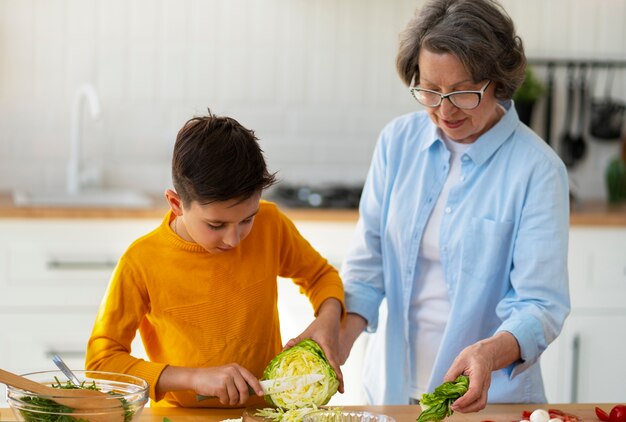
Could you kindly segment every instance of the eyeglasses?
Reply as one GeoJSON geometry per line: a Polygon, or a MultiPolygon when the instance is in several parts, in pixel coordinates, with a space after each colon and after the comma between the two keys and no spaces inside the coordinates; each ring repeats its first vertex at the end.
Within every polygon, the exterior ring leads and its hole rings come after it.
{"type": "Polygon", "coordinates": [[[427,107],[434,108],[440,106],[443,100],[447,98],[454,106],[460,109],[470,110],[478,107],[481,101],[485,91],[491,82],[490,79],[479,91],[456,91],[446,94],[442,94],[436,91],[414,87],[410,88],[410,91],[414,98],[421,104],[427,107]]]}

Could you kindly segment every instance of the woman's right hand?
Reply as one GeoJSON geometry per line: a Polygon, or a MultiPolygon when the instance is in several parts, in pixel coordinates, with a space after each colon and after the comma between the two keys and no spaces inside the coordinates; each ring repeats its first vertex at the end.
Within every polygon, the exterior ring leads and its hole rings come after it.
{"type": "Polygon", "coordinates": [[[205,396],[215,396],[223,405],[244,405],[250,397],[249,385],[259,397],[263,395],[263,391],[258,379],[249,371],[235,362],[221,366],[197,368],[180,367],[168,366],[162,373],[157,386],[159,393],[182,390],[194,390],[197,394],[205,396]]]}

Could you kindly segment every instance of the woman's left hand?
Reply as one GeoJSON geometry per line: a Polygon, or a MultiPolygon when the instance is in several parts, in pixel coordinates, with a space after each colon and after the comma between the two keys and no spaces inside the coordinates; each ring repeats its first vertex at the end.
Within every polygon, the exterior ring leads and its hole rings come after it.
{"type": "Polygon", "coordinates": [[[520,350],[516,339],[511,333],[502,331],[490,338],[482,340],[467,347],[458,355],[444,377],[444,381],[454,381],[458,376],[463,374],[469,376],[469,387],[466,393],[452,404],[451,409],[462,413],[477,412],[486,407],[491,379],[491,372],[503,368],[520,359],[520,350]]]}
{"type": "Polygon", "coordinates": [[[337,374],[339,385],[339,392],[344,393],[343,376],[339,364],[339,332],[342,310],[341,304],[337,299],[331,298],[324,301],[320,307],[316,318],[301,334],[296,337],[291,339],[285,344],[284,349],[290,348],[305,339],[309,338],[317,342],[324,352],[331,366],[337,374]]]}

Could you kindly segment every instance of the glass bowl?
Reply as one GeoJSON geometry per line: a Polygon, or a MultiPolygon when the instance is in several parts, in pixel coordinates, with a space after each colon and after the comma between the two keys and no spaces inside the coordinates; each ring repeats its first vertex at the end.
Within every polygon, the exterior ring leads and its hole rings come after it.
{"type": "Polygon", "coordinates": [[[361,411],[331,410],[319,410],[308,413],[303,416],[302,422],[395,422],[395,418],[382,414],[377,414],[369,412],[361,411]]]}
{"type": "MultiPolygon", "coordinates": [[[[87,371],[75,370],[74,372],[84,389],[94,385],[97,389],[111,395],[111,407],[94,410],[73,409],[54,402],[56,396],[46,396],[29,392],[7,385],[7,398],[8,404],[17,420],[27,422],[74,421],[107,420],[107,415],[119,415],[119,400],[124,408],[124,422],[129,422],[137,420],[149,398],[149,384],[141,378],[124,374],[96,371],[87,371]]],[[[50,386],[66,386],[70,383],[61,371],[43,371],[24,374],[25,378],[50,386]]]]}

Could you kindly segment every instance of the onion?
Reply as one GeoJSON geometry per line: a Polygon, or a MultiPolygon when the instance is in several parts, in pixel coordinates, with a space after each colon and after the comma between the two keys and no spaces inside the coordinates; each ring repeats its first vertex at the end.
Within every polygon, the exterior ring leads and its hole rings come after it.
{"type": "Polygon", "coordinates": [[[531,413],[530,418],[529,417],[530,422],[549,422],[551,418],[550,417],[549,412],[543,409],[536,409],[531,413]]]}

